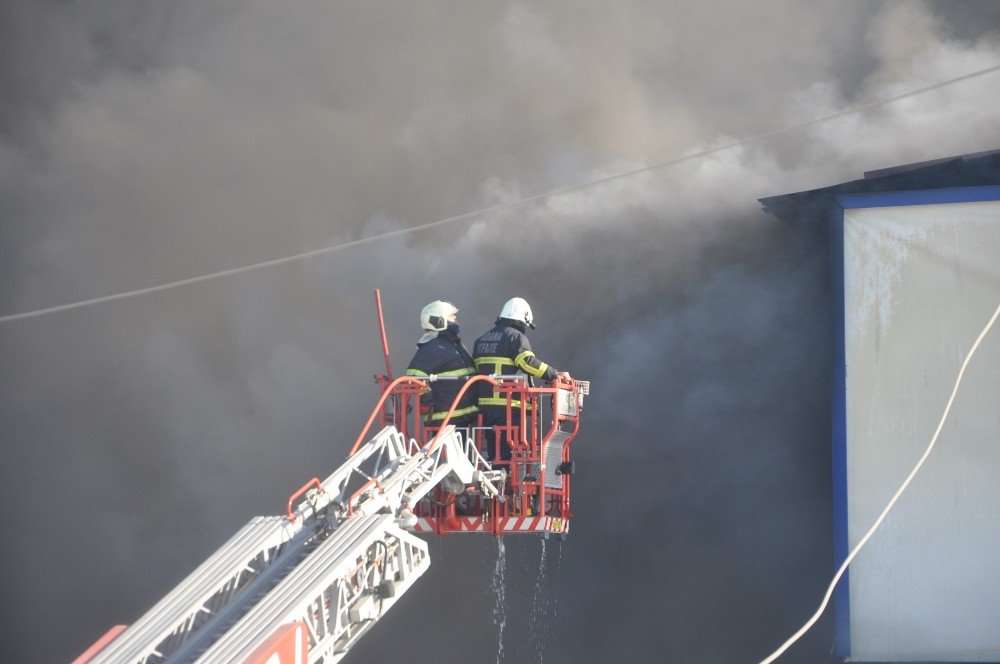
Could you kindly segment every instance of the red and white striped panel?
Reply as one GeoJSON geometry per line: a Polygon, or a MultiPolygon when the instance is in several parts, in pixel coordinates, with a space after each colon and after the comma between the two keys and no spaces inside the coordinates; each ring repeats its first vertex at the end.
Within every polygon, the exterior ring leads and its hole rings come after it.
{"type": "MultiPolygon", "coordinates": [[[[569,533],[569,520],[557,517],[524,516],[526,517],[505,517],[500,519],[500,531],[505,532],[538,532],[569,533]]],[[[485,520],[481,517],[456,517],[445,529],[451,532],[493,532],[491,522],[485,520]]],[[[425,518],[418,518],[417,522],[412,528],[412,532],[436,532],[435,525],[433,520],[425,518]]]]}
{"type": "Polygon", "coordinates": [[[501,529],[506,532],[543,532],[568,533],[569,527],[569,520],[556,517],[529,517],[508,517],[500,519],[501,529]]]}

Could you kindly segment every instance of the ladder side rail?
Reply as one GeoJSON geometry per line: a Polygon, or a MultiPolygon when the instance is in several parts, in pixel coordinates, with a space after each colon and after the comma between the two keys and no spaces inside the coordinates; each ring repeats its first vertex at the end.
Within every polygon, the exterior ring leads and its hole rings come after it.
{"type": "Polygon", "coordinates": [[[170,661],[189,662],[199,653],[211,646],[234,623],[236,619],[248,611],[276,585],[277,581],[290,573],[308,553],[313,543],[312,534],[305,533],[286,545],[280,556],[276,557],[273,563],[256,575],[250,583],[240,589],[231,599],[200,626],[198,630],[170,653],[170,661]]]}
{"type": "Polygon", "coordinates": [[[112,661],[139,661],[166,656],[180,648],[208,623],[248,585],[281,557],[272,555],[277,548],[293,539],[307,521],[331,500],[342,494],[352,474],[375,453],[385,453],[386,458],[396,459],[405,445],[390,426],[377,435],[348,460],[323,483],[324,491],[298,510],[297,524],[278,517],[256,517],[228,541],[152,608],[110,644],[93,662],[112,661]],[[264,538],[257,531],[263,523],[269,524],[264,538]]]}
{"type": "Polygon", "coordinates": [[[206,611],[203,605],[236,577],[245,573],[247,565],[263,551],[278,547],[291,539],[291,534],[282,525],[283,518],[275,517],[255,517],[194,571],[92,660],[95,664],[106,662],[143,660],[156,655],[156,648],[174,633],[185,634],[184,626],[195,624],[197,615],[206,611]]]}
{"type": "MultiPolygon", "coordinates": [[[[406,448],[400,434],[393,429],[387,429],[356,454],[330,478],[338,495],[343,495],[347,482],[364,458],[376,455],[385,443],[393,446],[394,463],[386,465],[378,473],[385,480],[377,493],[363,494],[357,497],[355,516],[339,523],[331,535],[320,547],[326,550],[331,546],[346,546],[356,534],[356,523],[373,518],[394,520],[406,500],[417,500],[428,492],[452,471],[451,463],[441,456],[446,449],[454,449],[454,459],[460,455],[461,437],[451,425],[442,437],[447,443],[430,453],[426,449],[414,458],[398,454],[406,448]]],[[[289,577],[308,573],[315,563],[310,563],[318,554],[313,553],[292,572],[289,577]]],[[[216,643],[240,638],[232,631],[235,627],[219,637],[216,643]]],[[[323,629],[310,629],[310,636],[315,641],[327,632],[323,629]]],[[[268,594],[260,603],[271,603],[278,595],[268,594]]],[[[214,643],[203,656],[209,661],[208,654],[217,651],[214,643]]],[[[333,616],[338,615],[337,611],[323,612],[333,616]]],[[[258,610],[255,605],[246,615],[258,610]]],[[[345,612],[341,610],[339,614],[342,618],[345,612]]],[[[328,595],[334,592],[328,587],[328,595]]],[[[285,584],[284,580],[279,583],[279,587],[285,584]]],[[[417,557],[423,560],[426,554],[417,557]]],[[[343,597],[342,591],[336,596],[343,597]]],[[[245,638],[252,640],[252,635],[245,638]]]]}
{"type": "MultiPolygon", "coordinates": [[[[394,514],[398,515],[401,511],[412,507],[452,471],[452,464],[440,454],[447,448],[443,447],[429,453],[426,448],[418,455],[408,459],[387,473],[379,484],[379,493],[359,493],[349,506],[354,514],[373,514],[387,508],[394,514]]],[[[456,445],[460,437],[452,425],[449,432],[450,445],[456,445]]]]}
{"type": "Polygon", "coordinates": [[[364,535],[365,529],[371,529],[379,517],[362,517],[348,520],[340,529],[323,542],[266,596],[262,598],[235,624],[210,645],[195,661],[203,663],[218,661],[232,662],[240,660],[234,656],[239,648],[248,647],[252,650],[261,640],[271,633],[259,625],[260,616],[267,608],[286,600],[304,578],[331,564],[330,556],[337,554],[353,541],[364,535]]]}
{"type": "Polygon", "coordinates": [[[190,592],[168,595],[166,603],[162,601],[160,606],[152,609],[134,625],[134,630],[125,634],[94,661],[120,661],[119,657],[132,661],[146,661],[151,658],[163,658],[201,628],[204,623],[212,614],[213,599],[224,594],[247,573],[244,560],[231,559],[218,566],[220,581],[204,584],[201,590],[194,589],[190,592]]]}
{"type": "Polygon", "coordinates": [[[453,470],[450,460],[442,459],[440,454],[415,457],[415,463],[411,465],[414,472],[396,474],[387,481],[385,487],[397,509],[402,506],[405,497],[407,504],[420,499],[441,482],[453,470]]]}
{"type": "Polygon", "coordinates": [[[393,461],[401,455],[402,444],[396,437],[394,428],[390,425],[384,428],[363,446],[350,455],[341,466],[321,482],[323,497],[318,496],[311,501],[307,500],[296,513],[306,520],[318,513],[330,502],[344,502],[347,486],[355,473],[359,473],[362,465],[374,456],[384,454],[393,461]]]}
{"type": "MultiPolygon", "coordinates": [[[[347,501],[347,512],[350,517],[364,500],[372,499],[372,489],[377,488],[380,494],[391,496],[394,487],[402,483],[413,483],[408,479],[414,472],[419,476],[426,476],[428,468],[436,462],[429,459],[422,452],[411,457],[401,456],[392,463],[376,469],[372,476],[362,473],[369,480],[355,491],[347,501]]],[[[390,500],[393,511],[399,508],[399,498],[402,492],[394,500],[390,500]]],[[[379,509],[383,506],[381,501],[375,509],[379,509]]],[[[367,513],[373,513],[370,508],[367,513]]]]}
{"type": "MultiPolygon", "coordinates": [[[[253,650],[261,634],[270,634],[282,625],[295,620],[302,620],[312,624],[310,652],[327,650],[329,643],[345,640],[353,642],[377,620],[429,565],[424,542],[404,533],[395,526],[391,515],[379,515],[370,517],[355,517],[340,537],[333,536],[321,544],[317,550],[270,594],[197,660],[200,664],[239,661],[253,650]],[[364,582],[369,576],[362,574],[372,551],[384,546],[384,552],[415,543],[421,550],[421,554],[411,558],[419,564],[406,569],[396,569],[396,561],[404,559],[397,556],[385,558],[386,572],[398,577],[393,598],[372,599],[374,589],[364,582]],[[342,593],[345,587],[351,606],[348,611],[324,611],[324,615],[348,621],[321,627],[314,622],[319,614],[313,609],[331,596],[342,593]]],[[[377,574],[374,579],[384,578],[382,574],[377,574]]]]}
{"type": "Polygon", "coordinates": [[[363,469],[364,464],[374,461],[373,473],[382,473],[397,466],[407,458],[405,441],[397,430],[390,425],[382,429],[379,433],[346,459],[341,466],[320,483],[320,490],[305,493],[305,498],[294,511],[290,510],[293,520],[301,519],[305,521],[323,512],[330,503],[347,504],[346,494],[350,482],[355,476],[370,477],[363,469]]]}

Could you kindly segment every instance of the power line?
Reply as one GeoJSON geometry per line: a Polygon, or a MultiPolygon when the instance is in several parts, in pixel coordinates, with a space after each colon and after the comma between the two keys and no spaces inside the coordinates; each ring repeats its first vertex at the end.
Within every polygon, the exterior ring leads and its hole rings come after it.
{"type": "Polygon", "coordinates": [[[424,231],[436,227],[471,219],[478,216],[574,192],[701,158],[749,143],[762,140],[832,120],[840,117],[887,105],[897,101],[1000,70],[1000,64],[940,82],[891,97],[855,106],[801,123],[740,139],[698,152],[611,176],[510,201],[422,224],[375,235],[293,255],[153,286],[0,317],[0,323],[9,322],[168,290],[180,287],[319,256],[397,236],[424,231]]]}

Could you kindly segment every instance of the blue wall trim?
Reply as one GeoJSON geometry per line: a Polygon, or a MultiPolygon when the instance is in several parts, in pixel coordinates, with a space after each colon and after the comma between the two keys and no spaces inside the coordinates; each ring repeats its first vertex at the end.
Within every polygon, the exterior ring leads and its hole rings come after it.
{"type": "MultiPolygon", "coordinates": [[[[831,242],[832,293],[833,297],[833,333],[832,410],[832,439],[834,555],[834,570],[838,569],[849,553],[846,448],[846,368],[844,254],[844,209],[837,200],[831,203],[829,211],[831,242]]],[[[839,582],[834,595],[835,606],[836,654],[837,658],[847,658],[851,655],[850,623],[849,568],[839,582]]]]}
{"type": "Polygon", "coordinates": [[[966,187],[926,190],[903,191],[837,195],[835,198],[841,209],[919,205],[991,201],[1000,199],[1000,186],[966,187]]]}

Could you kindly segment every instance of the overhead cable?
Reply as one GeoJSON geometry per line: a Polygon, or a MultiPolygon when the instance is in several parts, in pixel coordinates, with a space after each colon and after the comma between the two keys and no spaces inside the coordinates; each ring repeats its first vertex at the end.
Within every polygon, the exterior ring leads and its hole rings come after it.
{"type": "Polygon", "coordinates": [[[564,188],[556,189],[426,223],[382,233],[284,257],[188,278],[153,286],[0,317],[0,323],[9,322],[154,293],[314,257],[394,237],[423,231],[529,203],[574,192],[706,157],[735,147],[808,127],[848,115],[887,105],[897,101],[1000,70],[1000,64],[887,98],[855,106],[801,123],[747,137],[662,162],[564,188]]]}
{"type": "Polygon", "coordinates": [[[966,369],[972,357],[1000,314],[1000,304],[997,308],[969,351],[962,364],[949,399],[936,429],[925,451],[904,481],[873,524],[855,546],[843,562],[830,583],[818,609],[804,625],[775,651],[759,664],[769,664],[774,661],[812,627],[825,610],[837,584],[852,561],[882,523],[922,466],[932,451],[949,414],[966,369]]]}

